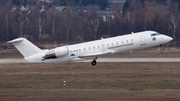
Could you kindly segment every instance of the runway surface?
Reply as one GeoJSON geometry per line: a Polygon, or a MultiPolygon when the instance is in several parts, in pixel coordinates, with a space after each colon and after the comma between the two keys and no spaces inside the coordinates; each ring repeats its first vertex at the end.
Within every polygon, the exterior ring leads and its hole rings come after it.
{"type": "MultiPolygon", "coordinates": [[[[180,62],[180,58],[173,57],[175,58],[99,58],[98,57],[97,62],[180,62]]],[[[18,58],[18,59],[13,58],[10,58],[6,59],[0,59],[0,64],[15,63],[24,63],[27,62],[23,59],[18,58]]],[[[91,62],[91,60],[86,60],[88,61],[81,61],[84,62],[91,62]]]]}
{"type": "Polygon", "coordinates": [[[101,58],[96,61],[100,62],[180,62],[180,58],[101,58]]]}

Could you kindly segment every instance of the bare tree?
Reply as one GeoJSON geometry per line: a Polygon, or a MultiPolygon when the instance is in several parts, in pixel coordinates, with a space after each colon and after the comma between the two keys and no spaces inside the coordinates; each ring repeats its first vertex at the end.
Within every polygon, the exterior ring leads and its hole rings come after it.
{"type": "Polygon", "coordinates": [[[15,12],[11,14],[13,15],[14,13],[14,30],[17,34],[18,37],[24,37],[24,31],[26,19],[27,14],[26,16],[25,12],[20,12],[22,11],[18,12],[15,12]]]}
{"type": "Polygon", "coordinates": [[[9,17],[8,19],[9,15],[8,13],[7,13],[4,18],[5,20],[4,22],[5,24],[6,29],[5,27],[6,30],[6,38],[8,42],[9,38],[9,17]]]}
{"type": "Polygon", "coordinates": [[[94,39],[97,39],[97,33],[100,23],[100,18],[97,14],[93,14],[91,15],[90,15],[88,19],[90,26],[90,27],[92,30],[94,34],[94,39]]]}
{"type": "Polygon", "coordinates": [[[146,31],[147,27],[147,23],[151,16],[150,13],[152,12],[150,12],[152,8],[153,8],[151,3],[147,0],[145,0],[145,1],[144,5],[146,9],[145,17],[144,20],[145,18],[144,23],[144,28],[146,31]]]}
{"type": "Polygon", "coordinates": [[[171,21],[170,28],[171,29],[173,33],[174,47],[176,46],[176,34],[179,22],[179,19],[177,18],[177,14],[171,14],[170,21],[171,21]]]}
{"type": "Polygon", "coordinates": [[[128,22],[126,23],[128,23],[130,28],[129,27],[129,31],[135,31],[136,29],[137,26],[138,28],[137,21],[139,23],[141,21],[146,20],[145,17],[144,18],[145,13],[144,15],[145,11],[144,7],[143,9],[141,2],[140,4],[140,0],[131,0],[131,2],[129,8],[128,8],[124,17],[126,18],[128,22]],[[144,17],[143,19],[138,17],[144,17]]]}
{"type": "MultiPolygon", "coordinates": [[[[9,12],[8,11],[4,9],[0,6],[0,21],[2,21],[2,22],[1,26],[3,30],[5,33],[3,33],[6,38],[6,41],[9,40],[9,12]]],[[[2,33],[1,35],[3,36],[2,33]]]]}
{"type": "Polygon", "coordinates": [[[55,13],[52,18],[52,38],[54,41],[55,33],[55,24],[56,18],[55,13]]]}
{"type": "Polygon", "coordinates": [[[55,26],[57,19],[56,21],[57,13],[58,12],[55,12],[50,9],[51,10],[48,10],[46,11],[47,19],[45,24],[46,28],[47,30],[48,28],[48,32],[51,37],[51,38],[53,41],[56,35],[55,34],[55,32],[56,26],[55,26]]]}
{"type": "Polygon", "coordinates": [[[38,26],[38,31],[39,33],[38,38],[40,41],[42,34],[42,30],[44,26],[45,20],[40,12],[38,15],[38,19],[37,17],[36,19],[38,26]]]}
{"type": "Polygon", "coordinates": [[[19,19],[19,31],[20,35],[18,36],[23,37],[24,35],[24,29],[25,19],[24,15],[25,16],[22,11],[21,13],[20,11],[20,15],[18,19],[19,19]]]}
{"type": "Polygon", "coordinates": [[[68,8],[68,10],[60,14],[63,14],[61,16],[61,20],[60,18],[61,22],[60,20],[61,26],[61,27],[66,35],[66,40],[69,44],[70,36],[71,34],[75,32],[73,30],[75,29],[76,25],[76,21],[75,14],[72,13],[72,8],[68,8]]]}
{"type": "Polygon", "coordinates": [[[0,15],[2,18],[2,25],[4,32],[5,30],[6,41],[10,40],[9,39],[10,33],[9,34],[10,30],[10,20],[11,16],[9,11],[6,9],[11,5],[11,1],[9,0],[2,0],[0,7],[0,15]]]}
{"type": "Polygon", "coordinates": [[[40,41],[42,37],[42,32],[45,25],[46,17],[46,12],[43,6],[42,5],[42,9],[41,10],[36,12],[37,14],[35,18],[38,28],[38,40],[40,41]]]}
{"type": "Polygon", "coordinates": [[[173,36],[174,44],[173,42],[175,48],[176,44],[176,36],[177,30],[179,23],[180,18],[179,20],[178,7],[178,3],[176,2],[171,2],[173,3],[169,3],[169,8],[170,22],[169,26],[171,30],[172,34],[173,32],[173,36]]]}

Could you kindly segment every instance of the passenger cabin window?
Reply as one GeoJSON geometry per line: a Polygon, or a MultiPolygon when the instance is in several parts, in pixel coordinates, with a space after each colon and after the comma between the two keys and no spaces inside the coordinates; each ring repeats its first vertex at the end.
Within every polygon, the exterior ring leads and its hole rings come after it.
{"type": "Polygon", "coordinates": [[[86,48],[84,48],[84,51],[86,51],[86,48]]]}
{"type": "Polygon", "coordinates": [[[99,44],[98,47],[99,48],[100,48],[99,44]]]}
{"type": "Polygon", "coordinates": [[[133,39],[131,39],[131,42],[133,42],[133,39]]]}

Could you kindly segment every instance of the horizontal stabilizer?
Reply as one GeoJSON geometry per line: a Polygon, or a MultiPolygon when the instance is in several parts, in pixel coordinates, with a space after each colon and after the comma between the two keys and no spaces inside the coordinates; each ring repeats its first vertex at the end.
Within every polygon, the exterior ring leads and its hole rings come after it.
{"type": "Polygon", "coordinates": [[[7,42],[8,43],[14,43],[18,42],[23,41],[23,38],[17,38],[19,39],[15,39],[7,42]]]}

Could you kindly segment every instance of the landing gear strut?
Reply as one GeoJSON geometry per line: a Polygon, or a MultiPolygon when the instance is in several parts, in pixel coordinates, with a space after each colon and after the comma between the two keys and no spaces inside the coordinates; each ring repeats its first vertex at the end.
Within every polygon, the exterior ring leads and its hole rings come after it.
{"type": "Polygon", "coordinates": [[[96,61],[97,57],[90,63],[94,66],[95,66],[97,62],[96,61]]]}
{"type": "Polygon", "coordinates": [[[164,46],[160,45],[161,49],[160,48],[160,53],[163,53],[164,51],[162,47],[164,46]]]}

